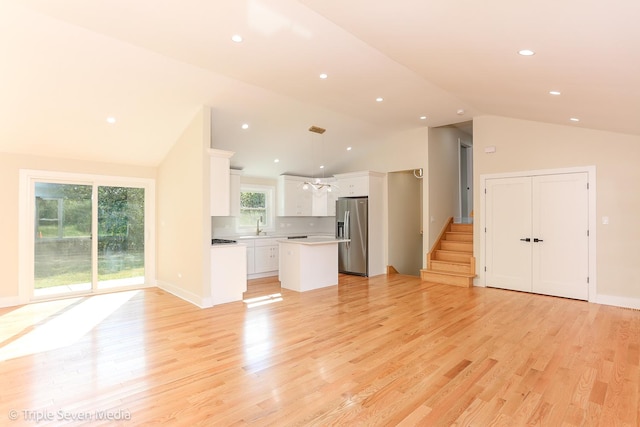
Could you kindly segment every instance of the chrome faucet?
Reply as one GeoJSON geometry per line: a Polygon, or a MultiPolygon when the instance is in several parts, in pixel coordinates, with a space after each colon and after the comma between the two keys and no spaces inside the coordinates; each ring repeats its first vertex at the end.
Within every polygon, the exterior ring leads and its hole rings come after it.
{"type": "Polygon", "coordinates": [[[262,217],[259,217],[257,221],[256,230],[256,236],[261,235],[259,234],[263,231],[259,228],[259,225],[262,219],[262,217]]]}

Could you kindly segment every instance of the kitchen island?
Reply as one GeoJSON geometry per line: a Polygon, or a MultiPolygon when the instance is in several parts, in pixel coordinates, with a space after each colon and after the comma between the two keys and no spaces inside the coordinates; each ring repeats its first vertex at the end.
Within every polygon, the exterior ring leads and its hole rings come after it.
{"type": "Polygon", "coordinates": [[[304,238],[279,240],[279,279],[283,288],[301,292],[331,286],[338,285],[338,243],[350,241],[346,239],[338,239],[331,237],[312,236],[304,238]]]}

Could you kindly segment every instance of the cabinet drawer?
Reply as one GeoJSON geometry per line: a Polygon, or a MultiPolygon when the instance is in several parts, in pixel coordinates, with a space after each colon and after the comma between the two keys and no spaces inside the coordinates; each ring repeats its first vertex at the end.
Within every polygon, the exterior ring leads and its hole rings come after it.
{"type": "Polygon", "coordinates": [[[265,238],[263,239],[256,239],[254,240],[255,244],[256,247],[265,246],[278,246],[278,240],[281,238],[265,238]]]}

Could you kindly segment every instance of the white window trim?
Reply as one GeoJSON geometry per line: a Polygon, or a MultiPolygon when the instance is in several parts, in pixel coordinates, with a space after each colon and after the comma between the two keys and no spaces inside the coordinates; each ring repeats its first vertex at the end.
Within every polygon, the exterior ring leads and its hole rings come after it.
{"type": "MultiPolygon", "coordinates": [[[[252,184],[240,184],[240,193],[247,191],[249,192],[254,191],[266,192],[267,196],[267,225],[261,225],[260,228],[263,231],[269,231],[271,232],[275,230],[275,213],[276,209],[275,200],[275,186],[252,184]]],[[[240,226],[239,221],[236,225],[236,233],[245,233],[249,231],[255,233],[256,229],[256,225],[248,226],[240,226]]]]}
{"type": "MultiPolygon", "coordinates": [[[[19,176],[19,237],[18,241],[19,271],[19,304],[25,304],[34,300],[33,293],[34,255],[33,229],[35,186],[35,182],[44,181],[62,183],[80,183],[88,185],[134,187],[145,188],[145,285],[140,287],[156,286],[155,269],[155,180],[148,178],[114,176],[21,169],[19,176]]],[[[107,293],[118,289],[100,291],[96,290],[91,294],[107,293]]],[[[70,297],[68,293],[59,297],[70,297]]],[[[38,297],[38,301],[44,300],[38,297]]]]}

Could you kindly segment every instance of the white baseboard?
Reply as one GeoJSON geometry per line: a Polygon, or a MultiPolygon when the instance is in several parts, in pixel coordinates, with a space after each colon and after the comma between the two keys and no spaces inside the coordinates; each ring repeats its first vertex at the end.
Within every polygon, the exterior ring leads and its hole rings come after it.
{"type": "Polygon", "coordinates": [[[248,280],[262,278],[277,276],[279,272],[277,271],[269,271],[271,272],[260,273],[256,273],[248,274],[247,277],[248,280]]]}
{"type": "Polygon", "coordinates": [[[597,294],[595,302],[599,304],[614,306],[626,308],[636,309],[640,310],[640,299],[634,298],[616,296],[597,294]]]}
{"type": "Polygon", "coordinates": [[[10,307],[22,305],[24,304],[18,296],[14,296],[16,297],[4,297],[0,298],[0,308],[10,307]]]}
{"type": "Polygon", "coordinates": [[[211,298],[204,298],[189,291],[187,291],[175,285],[170,283],[157,280],[157,287],[163,290],[172,294],[177,297],[182,299],[200,308],[208,308],[213,306],[211,298]]]}

